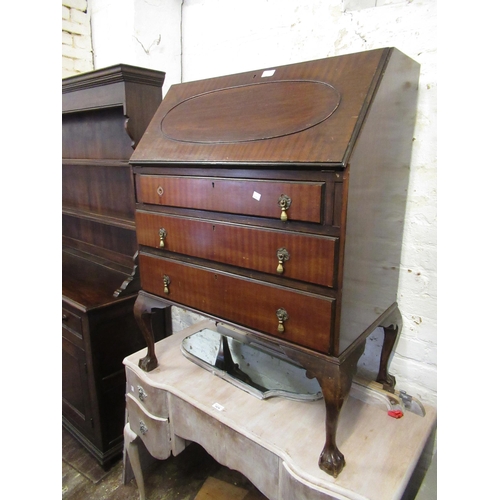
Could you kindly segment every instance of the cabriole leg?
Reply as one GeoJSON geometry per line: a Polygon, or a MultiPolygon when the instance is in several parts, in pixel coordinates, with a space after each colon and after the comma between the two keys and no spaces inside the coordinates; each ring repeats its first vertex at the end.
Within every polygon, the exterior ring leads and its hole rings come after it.
{"type": "MultiPolygon", "coordinates": [[[[164,313],[166,308],[170,309],[170,305],[139,293],[134,306],[134,316],[146,342],[147,348],[147,355],[139,361],[139,367],[143,370],[147,372],[151,371],[158,366],[158,361],[155,352],[155,345],[154,322],[155,314],[161,309],[164,313]]],[[[160,324],[166,331],[166,336],[169,336],[172,332],[171,324],[166,326],[163,320],[160,324]]]]}
{"type": "Polygon", "coordinates": [[[380,383],[385,387],[389,389],[394,389],[396,382],[395,377],[389,374],[388,369],[389,360],[392,353],[399,333],[400,333],[402,325],[402,318],[399,310],[397,307],[395,310],[380,326],[382,326],[384,331],[384,339],[381,352],[379,370],[376,381],[380,383]]]}
{"type": "Polygon", "coordinates": [[[334,477],[338,476],[346,464],[344,456],[338,447],[336,442],[338,422],[343,405],[349,394],[353,378],[356,372],[358,361],[364,351],[366,341],[363,341],[343,359],[332,359],[318,358],[298,351],[284,350],[288,356],[301,364],[307,371],[308,377],[317,379],[321,387],[325,403],[326,412],[325,425],[326,435],[325,444],[319,458],[318,464],[321,469],[334,477]]]}

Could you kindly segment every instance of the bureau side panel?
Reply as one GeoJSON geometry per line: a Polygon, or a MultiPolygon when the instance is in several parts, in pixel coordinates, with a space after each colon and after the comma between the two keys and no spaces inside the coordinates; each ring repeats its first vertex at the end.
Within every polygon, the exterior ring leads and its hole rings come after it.
{"type": "Polygon", "coordinates": [[[397,50],[393,49],[348,164],[345,183],[347,204],[344,214],[344,232],[340,258],[343,266],[341,309],[339,317],[339,354],[361,335],[369,333],[369,328],[397,299],[402,242],[411,155],[411,149],[415,119],[419,69],[419,65],[397,50]]]}

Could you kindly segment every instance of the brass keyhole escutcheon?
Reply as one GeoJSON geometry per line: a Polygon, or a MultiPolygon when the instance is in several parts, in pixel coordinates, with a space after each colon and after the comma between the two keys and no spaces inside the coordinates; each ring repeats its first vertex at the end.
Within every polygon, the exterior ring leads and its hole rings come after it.
{"type": "Polygon", "coordinates": [[[164,190],[162,186],[158,186],[157,190],[157,194],[160,196],[162,196],[164,192],[164,190]]]}
{"type": "Polygon", "coordinates": [[[169,288],[168,288],[170,284],[170,280],[169,276],[165,275],[163,277],[164,292],[167,296],[170,293],[169,288]]]}
{"type": "Polygon", "coordinates": [[[159,246],[160,248],[164,248],[165,246],[165,241],[167,234],[166,230],[164,228],[160,228],[158,233],[159,235],[160,241],[159,246]]]}
{"type": "Polygon", "coordinates": [[[286,212],[289,208],[291,204],[291,199],[289,196],[282,194],[279,199],[278,203],[281,209],[281,213],[280,218],[283,221],[287,221],[288,217],[286,212]]]}
{"type": "Polygon", "coordinates": [[[276,270],[278,274],[283,274],[284,270],[283,264],[284,262],[289,260],[290,256],[288,251],[284,247],[279,249],[278,250],[276,254],[278,259],[278,265],[277,270],[276,270]]]}
{"type": "Polygon", "coordinates": [[[284,322],[289,318],[288,314],[286,310],[282,308],[281,308],[276,311],[276,314],[278,318],[278,328],[277,328],[279,333],[284,333],[285,331],[284,322]]]}

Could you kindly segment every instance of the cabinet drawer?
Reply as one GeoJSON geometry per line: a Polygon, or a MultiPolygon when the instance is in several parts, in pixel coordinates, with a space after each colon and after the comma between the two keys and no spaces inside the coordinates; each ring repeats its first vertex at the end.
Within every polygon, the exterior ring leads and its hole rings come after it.
{"type": "Polygon", "coordinates": [[[126,392],[131,394],[136,400],[138,399],[147,411],[152,414],[162,418],[167,418],[169,414],[168,409],[167,393],[163,390],[151,386],[139,378],[133,371],[126,367],[126,377],[127,381],[126,392]]]}
{"type": "Polygon", "coordinates": [[[234,322],[269,335],[325,353],[330,353],[331,330],[333,324],[334,298],[327,298],[274,285],[253,281],[236,276],[141,253],[139,257],[142,286],[145,291],[166,298],[178,304],[190,307],[230,322],[234,322]],[[289,318],[283,322],[284,332],[279,332],[279,320],[277,314],[278,310],[285,310],[289,318]],[[166,291],[164,285],[165,279],[168,283],[166,291]]]}
{"type": "Polygon", "coordinates": [[[169,457],[171,453],[169,419],[157,417],[151,414],[131,395],[127,393],[126,400],[129,423],[133,432],[139,436],[152,456],[158,459],[165,459],[169,457]]]}
{"type": "Polygon", "coordinates": [[[84,350],[83,333],[83,329],[82,318],[76,314],[63,307],[62,310],[62,337],[68,340],[80,348],[84,350]]]}
{"type": "Polygon", "coordinates": [[[168,216],[141,211],[137,211],[136,216],[137,235],[139,244],[223,263],[285,277],[330,287],[334,286],[334,274],[337,239],[249,227],[168,216]],[[279,263],[278,252],[282,258],[281,273],[277,271],[279,263]]]}
{"type": "Polygon", "coordinates": [[[63,307],[62,310],[62,323],[66,328],[70,329],[79,334],[80,339],[82,335],[82,321],[81,317],[63,307]]]}
{"type": "Polygon", "coordinates": [[[289,199],[290,203],[286,213],[288,220],[293,220],[320,223],[321,219],[324,182],[300,182],[240,179],[143,175],[138,175],[136,179],[137,201],[140,203],[160,205],[265,217],[280,219],[282,212],[279,199],[284,195],[289,199]]]}

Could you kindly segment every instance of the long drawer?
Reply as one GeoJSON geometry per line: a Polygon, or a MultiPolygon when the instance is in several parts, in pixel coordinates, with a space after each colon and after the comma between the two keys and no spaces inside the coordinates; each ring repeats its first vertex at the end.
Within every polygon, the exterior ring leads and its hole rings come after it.
{"type": "Polygon", "coordinates": [[[331,333],[334,316],[334,298],[324,297],[265,283],[245,279],[235,275],[219,272],[169,259],[150,255],[141,252],[139,258],[142,286],[145,291],[167,298],[175,303],[195,309],[231,322],[237,323],[260,332],[328,354],[331,348],[331,333]]]}
{"type": "Polygon", "coordinates": [[[210,177],[186,177],[146,175],[137,175],[136,180],[136,191],[138,203],[152,204],[255,216],[320,223],[322,218],[324,182],[292,182],[267,180],[233,179],[210,177]]]}
{"type": "Polygon", "coordinates": [[[168,216],[137,210],[136,217],[137,236],[139,244],[155,248],[161,248],[173,252],[215,261],[236,266],[330,287],[335,285],[335,257],[338,238],[331,238],[307,235],[282,231],[269,230],[231,224],[168,216]]]}

